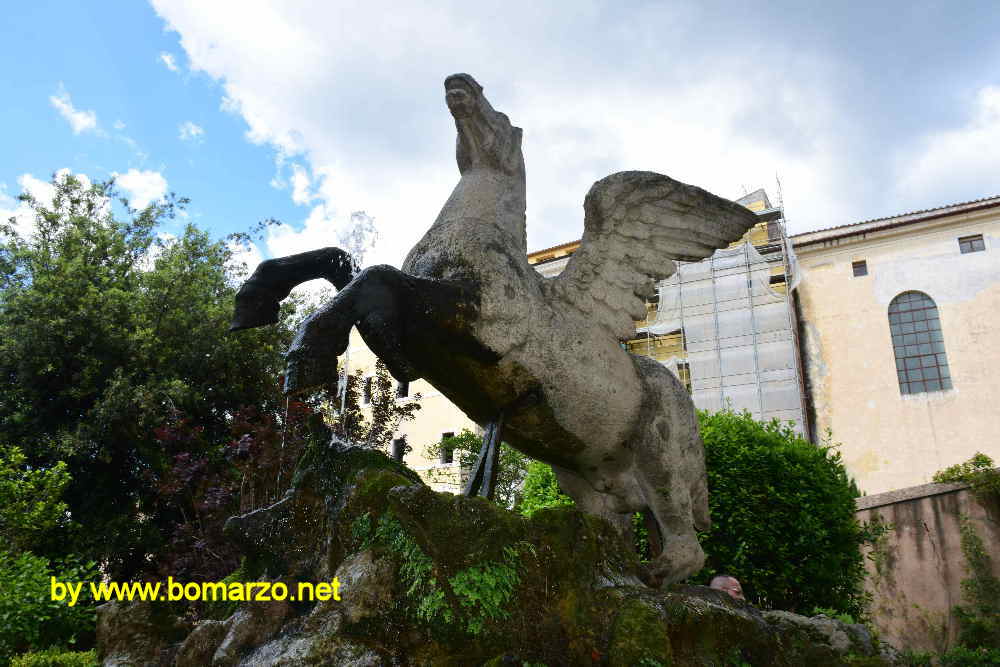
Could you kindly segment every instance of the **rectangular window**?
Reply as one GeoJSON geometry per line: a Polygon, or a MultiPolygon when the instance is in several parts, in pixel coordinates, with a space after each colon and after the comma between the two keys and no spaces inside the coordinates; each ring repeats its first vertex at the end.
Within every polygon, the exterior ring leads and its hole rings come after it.
{"type": "Polygon", "coordinates": [[[861,260],[852,262],[852,269],[854,277],[859,277],[868,275],[868,272],[866,260],[861,260]]]}
{"type": "Polygon", "coordinates": [[[398,383],[396,394],[397,398],[403,398],[408,397],[409,388],[408,387],[409,383],[404,381],[398,383]]]}
{"type": "Polygon", "coordinates": [[[373,392],[373,377],[368,377],[364,378],[362,397],[363,404],[367,405],[371,403],[373,392]]]}
{"type": "Polygon", "coordinates": [[[984,240],[981,234],[969,236],[959,238],[958,240],[961,253],[963,254],[985,250],[985,245],[984,240]]]}
{"type": "MultiPolygon", "coordinates": [[[[453,462],[453,451],[451,447],[442,446],[440,456],[440,463],[445,464],[449,464],[453,462]]],[[[454,437],[454,432],[446,432],[442,434],[442,441],[454,437]]]]}
{"type": "Polygon", "coordinates": [[[392,445],[392,458],[398,461],[402,462],[405,454],[406,442],[405,438],[398,438],[393,440],[392,445]]]}

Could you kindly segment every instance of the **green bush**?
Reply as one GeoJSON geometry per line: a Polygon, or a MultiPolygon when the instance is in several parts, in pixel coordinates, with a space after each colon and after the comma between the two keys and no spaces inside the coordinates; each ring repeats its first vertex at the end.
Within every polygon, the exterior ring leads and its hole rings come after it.
{"type": "Polygon", "coordinates": [[[27,653],[14,657],[10,663],[10,667],[95,667],[99,664],[94,650],[82,652],[67,651],[57,647],[53,647],[44,651],[27,653]]]}
{"type": "Polygon", "coordinates": [[[939,664],[943,667],[994,667],[1000,664],[1000,649],[983,647],[974,649],[960,646],[953,648],[939,656],[939,664]]]}
{"type": "Polygon", "coordinates": [[[987,502],[991,499],[1000,498],[1000,474],[994,468],[994,462],[990,457],[978,451],[974,456],[964,463],[954,465],[938,472],[933,477],[933,481],[938,483],[959,482],[969,484],[975,497],[981,502],[987,502]]]}
{"type": "Polygon", "coordinates": [[[738,577],[748,600],[761,607],[807,612],[817,606],[858,618],[864,616],[863,563],[860,548],[866,535],[854,517],[857,490],[833,447],[814,445],[796,434],[789,424],[756,422],[748,413],[723,412],[713,414],[699,412],[700,431],[705,444],[712,526],[701,538],[707,555],[706,568],[694,578],[697,583],[707,582],[715,574],[726,573],[738,577]]]}
{"type": "Polygon", "coordinates": [[[81,599],[75,606],[69,606],[66,601],[51,600],[51,576],[62,582],[85,582],[85,590],[88,582],[96,580],[98,575],[93,563],[82,564],[69,562],[62,565],[53,565],[46,559],[27,552],[16,555],[0,550],[0,665],[16,653],[62,645],[82,645],[86,647],[92,642],[95,628],[95,610],[88,592],[81,595],[81,599]]]}
{"type": "Polygon", "coordinates": [[[548,465],[534,460],[527,467],[522,495],[517,509],[525,516],[530,517],[539,510],[550,507],[570,506],[574,504],[573,500],[560,489],[552,468],[548,465]]]}
{"type": "Polygon", "coordinates": [[[18,552],[36,549],[44,543],[65,535],[61,531],[70,526],[68,507],[61,499],[70,479],[66,464],[60,461],[47,468],[29,464],[22,448],[0,444],[0,542],[12,551],[18,552]]]}
{"type": "Polygon", "coordinates": [[[954,606],[953,611],[959,624],[959,644],[971,650],[990,649],[1000,654],[1000,579],[993,575],[992,561],[981,538],[977,533],[973,523],[968,516],[962,515],[960,524],[962,553],[965,559],[965,567],[969,576],[961,581],[963,604],[954,606]]]}

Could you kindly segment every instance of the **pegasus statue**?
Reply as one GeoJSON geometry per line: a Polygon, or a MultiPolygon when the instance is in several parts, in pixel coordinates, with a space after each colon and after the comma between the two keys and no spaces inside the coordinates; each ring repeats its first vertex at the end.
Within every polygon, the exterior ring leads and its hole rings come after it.
{"type": "Polygon", "coordinates": [[[348,253],[333,247],[262,263],[238,293],[233,330],[276,322],[279,304],[295,284],[323,276],[339,288],[335,297],[304,321],[287,353],[286,392],[296,392],[331,383],[353,326],[398,381],[424,379],[488,431],[482,458],[470,483],[470,494],[490,476],[499,437],[526,454],[551,465],[560,484],[582,510],[600,516],[628,536],[635,511],[646,516],[654,554],[647,576],[655,587],[682,580],[700,569],[705,559],[695,532],[709,527],[704,455],[693,403],[679,379],[655,360],[627,353],[620,341],[634,337],[634,322],[646,317],[645,302],[657,282],[675,273],[675,260],[697,261],[741,238],[757,219],[747,208],[651,171],[617,172],[595,183],[584,201],[585,229],[580,246],[558,278],[543,278],[526,261],[525,169],[521,146],[522,131],[489,104],[480,85],[468,74],[455,74],[445,79],[445,100],[458,129],[456,159],[462,177],[429,230],[408,254],[400,270],[383,264],[358,271],[348,253]]]}

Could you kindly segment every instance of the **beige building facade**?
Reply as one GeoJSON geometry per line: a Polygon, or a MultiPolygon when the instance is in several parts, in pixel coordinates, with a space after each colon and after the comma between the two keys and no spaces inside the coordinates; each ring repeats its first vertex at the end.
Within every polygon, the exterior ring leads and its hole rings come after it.
{"type": "Polygon", "coordinates": [[[978,451],[1000,460],[1000,348],[996,344],[1000,330],[1000,196],[802,234],[792,237],[801,273],[797,296],[803,364],[806,372],[807,404],[814,439],[821,440],[829,429],[840,448],[847,468],[863,492],[873,494],[928,483],[936,471],[966,460],[978,451]]]}
{"type": "MultiPolygon", "coordinates": [[[[479,433],[479,427],[451,402],[423,379],[410,382],[401,393],[397,384],[397,393],[407,394],[397,397],[397,401],[418,401],[420,408],[414,420],[403,423],[395,438],[404,437],[411,451],[398,457],[419,474],[434,490],[457,493],[461,489],[463,473],[458,461],[448,456],[432,456],[428,451],[428,445],[440,442],[443,437],[460,434],[464,429],[479,433]]],[[[341,373],[353,374],[361,369],[363,378],[374,376],[377,358],[364,342],[356,328],[351,333],[349,348],[341,360],[341,373]]],[[[365,410],[365,400],[362,396],[362,410],[365,410]]]]}

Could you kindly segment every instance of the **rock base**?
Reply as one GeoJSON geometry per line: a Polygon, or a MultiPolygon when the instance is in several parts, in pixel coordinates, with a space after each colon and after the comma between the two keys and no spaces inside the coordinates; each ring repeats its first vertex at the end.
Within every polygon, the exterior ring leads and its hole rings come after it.
{"type": "Polygon", "coordinates": [[[679,586],[657,591],[641,585],[641,563],[609,524],[571,508],[543,510],[529,520],[479,499],[432,492],[410,471],[379,453],[353,450],[313,452],[283,500],[272,507],[232,520],[226,530],[242,543],[247,558],[233,580],[283,582],[293,594],[299,582],[340,581],[340,600],[223,603],[202,607],[202,619],[185,623],[191,611],[165,603],[107,604],[99,609],[98,650],[104,665],[222,666],[239,665],[613,665],[654,667],[658,665],[895,665],[895,652],[873,640],[864,627],[821,617],[811,619],[785,612],[763,612],[706,587],[679,586]]]}

